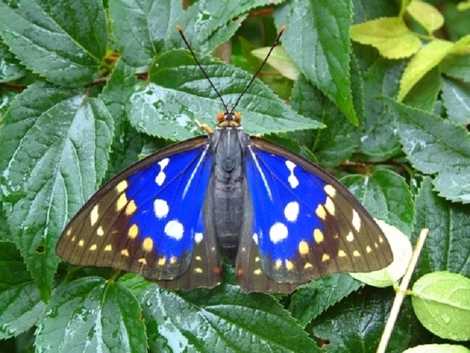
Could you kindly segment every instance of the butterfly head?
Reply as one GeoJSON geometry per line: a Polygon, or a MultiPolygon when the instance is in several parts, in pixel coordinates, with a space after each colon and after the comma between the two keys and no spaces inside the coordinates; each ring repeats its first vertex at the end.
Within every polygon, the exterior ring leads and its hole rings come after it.
{"type": "Polygon", "coordinates": [[[217,125],[219,127],[239,127],[241,123],[241,113],[239,112],[220,112],[216,115],[217,125]]]}

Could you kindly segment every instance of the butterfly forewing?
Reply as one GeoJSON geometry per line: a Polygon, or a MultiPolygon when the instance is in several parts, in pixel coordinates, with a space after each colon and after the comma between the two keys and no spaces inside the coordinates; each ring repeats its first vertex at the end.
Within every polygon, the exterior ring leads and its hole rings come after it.
{"type": "Polygon", "coordinates": [[[57,246],[57,252],[62,257],[73,264],[111,267],[128,271],[138,272],[147,278],[160,281],[165,286],[175,288],[188,288],[200,286],[212,287],[220,281],[219,259],[213,234],[205,234],[203,210],[204,202],[211,171],[213,157],[208,147],[207,138],[196,138],[168,148],[136,164],[113,179],[97,192],[67,226],[57,246]],[[206,260],[209,255],[212,261],[206,260]]]}
{"type": "Polygon", "coordinates": [[[252,200],[253,230],[248,234],[243,234],[241,242],[246,248],[257,247],[259,254],[253,253],[255,261],[246,261],[240,251],[237,260],[237,272],[245,290],[290,292],[295,286],[287,284],[299,284],[328,273],[337,272],[366,272],[383,268],[392,261],[392,254],[381,230],[349,191],[329,175],[314,165],[299,157],[261,139],[252,138],[246,154],[246,169],[249,193],[252,200]]]}

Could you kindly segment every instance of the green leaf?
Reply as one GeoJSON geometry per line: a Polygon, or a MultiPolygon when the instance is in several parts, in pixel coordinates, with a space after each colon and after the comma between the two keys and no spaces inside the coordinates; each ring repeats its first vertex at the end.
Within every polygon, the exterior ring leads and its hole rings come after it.
{"type": "Polygon", "coordinates": [[[442,27],[444,23],[444,18],[440,12],[435,7],[428,3],[418,0],[414,0],[407,6],[406,10],[412,17],[426,29],[428,33],[431,33],[442,27]]]}
{"type": "Polygon", "coordinates": [[[365,208],[375,217],[383,220],[387,223],[396,227],[406,234],[411,234],[414,217],[414,209],[413,198],[405,179],[393,171],[386,169],[377,169],[370,175],[349,175],[342,178],[341,181],[356,197],[365,208]]]}
{"type": "Polygon", "coordinates": [[[163,0],[114,0],[109,2],[109,9],[112,20],[113,35],[115,35],[118,48],[122,53],[123,58],[126,63],[135,66],[142,66],[150,64],[159,51],[163,49],[165,42],[176,30],[177,20],[183,13],[182,5],[181,1],[163,0]]]}
{"type": "Polygon", "coordinates": [[[309,132],[306,132],[305,140],[310,140],[308,144],[312,144],[316,154],[322,165],[329,166],[336,166],[351,156],[357,148],[359,143],[359,137],[358,130],[350,123],[346,119],[344,115],[336,107],[331,101],[327,100],[325,96],[318,90],[311,85],[302,75],[295,83],[292,91],[291,104],[297,111],[306,116],[318,119],[328,127],[319,131],[316,137],[309,132]]]}
{"type": "Polygon", "coordinates": [[[354,279],[350,275],[343,273],[337,273],[312,281],[296,290],[290,300],[289,309],[294,317],[304,326],[328,309],[358,289],[362,286],[360,282],[354,279]]]}
{"type": "Polygon", "coordinates": [[[173,292],[161,289],[153,284],[145,293],[142,300],[148,329],[150,336],[151,347],[153,352],[173,352],[177,351],[200,352],[302,352],[322,352],[283,307],[270,296],[262,294],[243,294],[237,287],[230,285],[221,286],[211,291],[202,291],[190,292],[185,296],[181,296],[173,292]]]}
{"type": "Polygon", "coordinates": [[[351,88],[350,64],[349,59],[351,50],[350,46],[349,29],[352,13],[350,0],[341,0],[333,2],[326,2],[293,0],[275,11],[274,16],[277,27],[286,26],[286,31],[282,39],[284,48],[303,74],[330,99],[334,102],[352,124],[358,125],[359,121],[355,110],[351,88]]]}
{"type": "Polygon", "coordinates": [[[465,0],[467,1],[460,1],[457,5],[457,9],[462,12],[467,10],[470,9],[470,0],[465,0]]]}
{"type": "Polygon", "coordinates": [[[398,131],[404,151],[415,168],[426,174],[438,174],[433,183],[441,196],[453,201],[466,203],[470,202],[470,135],[464,128],[453,124],[434,115],[402,105],[391,100],[387,100],[389,105],[397,113],[398,131]]]}
{"type": "Polygon", "coordinates": [[[7,6],[4,2],[0,2],[0,34],[4,41],[25,66],[56,84],[64,86],[72,86],[83,85],[92,81],[97,75],[101,61],[104,56],[107,42],[106,28],[104,12],[101,2],[92,0],[77,1],[69,0],[59,2],[44,0],[19,0],[18,8],[13,9],[7,6]]]}
{"type": "MultiPolygon", "coordinates": [[[[225,42],[233,36],[248,12],[253,9],[266,6],[271,6],[279,4],[286,0],[257,0],[247,1],[213,0],[207,0],[205,1],[198,1],[193,4],[177,19],[177,23],[184,29],[186,35],[194,47],[199,51],[206,54],[211,52],[218,46],[225,42]]],[[[175,48],[184,46],[178,33],[175,31],[170,33],[167,45],[168,48],[175,48]]]]}
{"type": "Polygon", "coordinates": [[[22,77],[25,73],[24,69],[18,62],[14,56],[10,53],[8,49],[4,44],[0,42],[0,83],[8,82],[16,80],[22,77]]]}
{"type": "Polygon", "coordinates": [[[418,81],[427,73],[440,63],[452,50],[454,46],[454,43],[442,40],[436,39],[426,45],[411,59],[404,72],[400,82],[400,89],[397,100],[402,101],[403,99],[418,81]]]}
{"type": "Polygon", "coordinates": [[[466,125],[470,124],[470,83],[461,82],[456,80],[448,79],[444,79],[443,91],[442,96],[447,112],[448,118],[457,124],[462,125],[466,125]]]}
{"type": "Polygon", "coordinates": [[[421,276],[427,273],[435,271],[448,271],[463,274],[461,275],[470,276],[470,237],[468,237],[468,230],[470,227],[470,206],[464,206],[451,203],[439,197],[432,189],[431,179],[427,176],[423,181],[416,199],[416,211],[415,232],[412,239],[416,240],[421,229],[426,227],[430,229],[430,233],[425,243],[415,272],[416,276],[421,276]]]}
{"type": "MultiPolygon", "coordinates": [[[[186,51],[176,50],[165,53],[160,57],[151,73],[151,81],[136,87],[136,91],[132,96],[128,113],[131,124],[139,131],[151,135],[173,140],[180,140],[201,134],[196,121],[214,126],[215,115],[223,109],[219,99],[193,60],[186,51]]],[[[280,99],[261,81],[257,79],[241,100],[237,110],[242,113],[242,122],[245,130],[252,134],[264,134],[318,128],[324,126],[320,123],[304,117],[296,113],[280,99]]],[[[222,95],[227,104],[233,104],[245,87],[251,77],[249,73],[235,67],[214,62],[208,62],[203,66],[211,79],[222,95]]]]}
{"type": "Polygon", "coordinates": [[[84,203],[90,194],[96,190],[106,171],[109,151],[113,130],[113,121],[101,100],[77,94],[73,92],[38,83],[30,87],[17,97],[5,119],[5,125],[0,131],[0,139],[3,147],[0,153],[0,170],[2,170],[2,190],[11,207],[7,213],[8,221],[12,235],[34,279],[40,288],[43,296],[47,297],[52,285],[53,278],[58,262],[55,252],[55,244],[60,233],[68,220],[84,203]]]}
{"type": "Polygon", "coordinates": [[[462,341],[470,339],[470,296],[470,279],[458,274],[447,272],[435,272],[422,276],[413,286],[412,304],[417,317],[426,328],[439,337],[449,339],[462,341]]]}
{"type": "Polygon", "coordinates": [[[370,0],[353,0],[354,19],[354,23],[361,23],[375,18],[387,16],[393,16],[400,11],[396,2],[392,2],[387,0],[375,0],[372,6],[370,0]]]}
{"type": "Polygon", "coordinates": [[[470,82],[470,55],[450,55],[444,59],[440,66],[441,70],[447,75],[453,78],[461,80],[468,83],[470,82]]]}
{"type": "Polygon", "coordinates": [[[411,90],[404,99],[404,104],[412,106],[430,112],[434,110],[435,106],[442,84],[441,74],[437,68],[435,68],[427,73],[411,90]]]}
{"type": "MultiPolygon", "coordinates": [[[[393,291],[380,290],[367,288],[353,294],[338,304],[331,308],[316,320],[312,324],[314,336],[328,342],[323,348],[326,353],[375,353],[386,321],[388,317],[393,297],[393,291]]],[[[416,326],[416,322],[406,301],[394,329],[394,333],[389,343],[387,352],[399,353],[409,346],[409,342],[420,333],[416,326]]]]}
{"type": "Polygon", "coordinates": [[[418,36],[409,29],[400,17],[384,17],[351,26],[351,39],[359,43],[366,45],[370,45],[376,48],[383,57],[390,59],[397,59],[409,57],[418,51],[421,46],[421,42],[418,36]]]}
{"type": "Polygon", "coordinates": [[[470,350],[464,347],[465,346],[446,344],[425,344],[427,345],[422,345],[407,349],[402,353],[470,353],[470,350]]]}
{"type": "Polygon", "coordinates": [[[0,242],[0,252],[1,256],[0,261],[0,341],[10,337],[14,337],[34,326],[44,313],[45,305],[41,302],[39,291],[32,281],[18,253],[13,244],[0,242]]]}
{"type": "Polygon", "coordinates": [[[84,352],[133,353],[147,353],[147,340],[145,327],[140,306],[136,298],[124,287],[118,283],[108,282],[98,277],[85,277],[61,286],[55,292],[49,305],[46,317],[40,323],[37,330],[35,344],[37,353],[49,352],[53,351],[59,353],[84,352]]]}
{"type": "Polygon", "coordinates": [[[382,97],[394,97],[398,89],[398,82],[403,67],[402,63],[379,58],[370,67],[364,75],[364,87],[365,107],[363,121],[363,134],[360,147],[361,152],[365,154],[374,160],[385,160],[390,158],[400,152],[400,145],[389,107],[385,103],[382,97]]]}
{"type": "MultiPolygon", "coordinates": [[[[273,49],[271,54],[268,59],[267,63],[275,69],[282,75],[287,78],[294,81],[298,79],[299,75],[299,71],[292,60],[289,57],[282,46],[278,46],[273,49]]],[[[252,55],[262,60],[266,57],[272,47],[263,47],[251,51],[252,55]]]]}

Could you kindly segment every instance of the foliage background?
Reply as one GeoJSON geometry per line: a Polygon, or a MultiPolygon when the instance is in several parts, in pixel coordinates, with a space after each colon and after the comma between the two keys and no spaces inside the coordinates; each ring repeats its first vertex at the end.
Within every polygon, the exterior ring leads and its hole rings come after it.
{"type": "MultiPolygon", "coordinates": [[[[131,273],[120,277],[105,269],[77,268],[60,262],[53,251],[63,226],[97,188],[116,172],[165,145],[199,134],[196,121],[212,125],[221,105],[182,44],[174,27],[181,25],[225,99],[233,104],[282,24],[288,28],[280,46],[240,105],[246,131],[261,134],[327,168],[347,185],[375,217],[386,220],[414,240],[422,226],[432,229],[414,277],[441,270],[470,276],[470,173],[470,38],[469,1],[435,0],[423,5],[420,1],[358,0],[200,0],[193,3],[168,0],[59,0],[0,0],[0,334],[0,351],[7,352],[244,352],[374,352],[394,296],[393,288],[371,288],[345,274],[333,275],[305,285],[291,296],[247,295],[241,292],[231,277],[216,290],[197,290],[187,293],[167,292],[131,273]]],[[[390,343],[389,352],[401,352],[420,343],[449,343],[421,326],[407,298],[390,343]]],[[[470,302],[457,323],[470,328],[470,302]]]]}

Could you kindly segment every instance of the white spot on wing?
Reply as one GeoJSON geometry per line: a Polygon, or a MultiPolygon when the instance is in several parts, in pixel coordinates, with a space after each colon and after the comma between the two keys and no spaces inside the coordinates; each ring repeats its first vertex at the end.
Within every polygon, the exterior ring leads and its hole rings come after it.
{"type": "Polygon", "coordinates": [[[291,201],[286,205],[284,210],[284,214],[287,220],[291,222],[295,222],[297,220],[299,213],[299,203],[295,201],[291,201]]]}
{"type": "Polygon", "coordinates": [[[287,238],[288,234],[288,230],[286,226],[282,223],[278,222],[275,222],[271,227],[269,231],[270,240],[274,243],[277,243],[287,238]]]}
{"type": "Polygon", "coordinates": [[[286,166],[289,170],[290,174],[288,178],[288,182],[293,189],[295,189],[299,184],[299,182],[297,178],[294,173],[294,170],[296,166],[297,165],[289,160],[285,160],[287,161],[285,162],[286,166]]]}
{"type": "Polygon", "coordinates": [[[165,200],[161,199],[155,199],[154,204],[154,212],[156,217],[160,219],[161,219],[167,216],[169,212],[169,208],[168,204],[165,200]]]}
{"type": "Polygon", "coordinates": [[[156,184],[160,186],[163,184],[166,178],[166,173],[165,175],[164,170],[169,163],[170,159],[169,158],[165,158],[158,162],[158,163],[160,167],[160,170],[155,179],[156,184]]]}
{"type": "Polygon", "coordinates": [[[196,243],[199,244],[203,239],[203,233],[199,232],[197,232],[196,234],[195,232],[194,238],[196,243]]]}
{"type": "Polygon", "coordinates": [[[253,233],[252,238],[256,245],[258,245],[258,240],[259,242],[258,238],[258,234],[257,233],[253,233]]]}
{"type": "Polygon", "coordinates": [[[92,210],[90,214],[90,220],[91,226],[94,226],[98,220],[99,216],[99,207],[97,203],[92,209],[92,210]]]}
{"type": "Polygon", "coordinates": [[[172,238],[176,240],[180,240],[183,236],[184,231],[184,227],[183,226],[178,220],[175,219],[170,221],[165,225],[164,231],[167,236],[172,238]]]}
{"type": "Polygon", "coordinates": [[[359,232],[361,227],[361,220],[359,215],[356,210],[353,209],[352,214],[352,224],[355,230],[359,232]]]}

